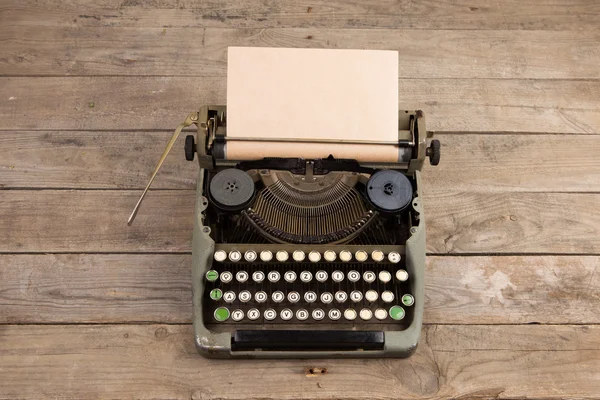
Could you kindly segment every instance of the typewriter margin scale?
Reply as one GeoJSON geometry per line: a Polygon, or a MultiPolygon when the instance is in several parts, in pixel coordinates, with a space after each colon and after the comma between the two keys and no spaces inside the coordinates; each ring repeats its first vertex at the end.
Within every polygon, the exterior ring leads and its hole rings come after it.
{"type": "MultiPolygon", "coordinates": [[[[407,157],[394,164],[384,163],[359,163],[360,167],[382,169],[400,169],[415,179],[414,197],[409,206],[419,216],[417,222],[410,229],[410,236],[404,245],[405,268],[411,277],[410,282],[411,293],[414,297],[414,316],[411,325],[401,331],[386,331],[381,335],[385,338],[380,348],[357,347],[352,349],[277,350],[260,348],[233,350],[234,332],[213,332],[205,324],[203,312],[203,298],[205,290],[205,275],[212,267],[215,242],[211,237],[211,229],[203,224],[209,200],[204,193],[205,187],[204,178],[206,169],[212,169],[217,165],[235,167],[237,162],[222,159],[218,160],[216,153],[220,152],[223,159],[223,150],[219,150],[218,142],[223,143],[226,132],[226,106],[202,106],[198,114],[191,114],[184,126],[194,123],[198,126],[196,141],[192,135],[186,137],[185,153],[188,160],[193,160],[196,153],[200,167],[197,183],[197,198],[195,209],[192,248],[193,263],[192,267],[193,319],[195,342],[197,349],[203,356],[211,358],[303,358],[344,357],[352,358],[365,357],[408,357],[415,351],[420,337],[424,302],[424,275],[426,251],[424,214],[420,194],[421,182],[420,171],[427,156],[433,166],[438,164],[440,156],[440,145],[438,140],[431,140],[431,146],[427,148],[427,138],[433,135],[426,131],[423,111],[399,111],[399,126],[398,145],[405,148],[407,157]]],[[[293,243],[279,246],[288,251],[298,247],[293,243]]],[[[343,249],[344,245],[338,245],[338,249],[343,249]]]]}

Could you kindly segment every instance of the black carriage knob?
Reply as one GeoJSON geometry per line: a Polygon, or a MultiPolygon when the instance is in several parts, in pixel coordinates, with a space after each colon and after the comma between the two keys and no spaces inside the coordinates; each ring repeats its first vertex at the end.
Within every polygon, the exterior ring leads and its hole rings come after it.
{"type": "Polygon", "coordinates": [[[426,150],[426,154],[429,158],[430,160],[430,164],[434,166],[438,165],[440,161],[440,153],[441,145],[439,141],[440,140],[432,140],[430,145],[426,150]]]}
{"type": "Polygon", "coordinates": [[[187,135],[185,141],[185,154],[186,160],[191,161],[193,161],[195,156],[196,148],[194,137],[193,135],[187,135]]]}

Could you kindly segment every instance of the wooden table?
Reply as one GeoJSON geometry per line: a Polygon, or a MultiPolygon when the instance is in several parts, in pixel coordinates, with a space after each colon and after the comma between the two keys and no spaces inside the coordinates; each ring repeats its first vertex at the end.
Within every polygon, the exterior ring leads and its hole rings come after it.
{"type": "Polygon", "coordinates": [[[485,1],[481,0],[344,2],[339,0],[280,1],[102,0],[15,0],[2,2],[0,18],[0,398],[303,399],[307,398],[406,399],[428,398],[529,399],[600,398],[600,104],[600,4],[594,0],[485,1]],[[444,144],[440,167],[424,169],[428,246],[425,324],[418,352],[408,360],[338,360],[218,361],[202,359],[194,349],[191,326],[190,246],[196,165],[184,161],[181,139],[131,228],[125,222],[174,127],[199,105],[225,103],[226,49],[229,45],[391,49],[400,51],[400,108],[425,110],[428,126],[444,144]]]}

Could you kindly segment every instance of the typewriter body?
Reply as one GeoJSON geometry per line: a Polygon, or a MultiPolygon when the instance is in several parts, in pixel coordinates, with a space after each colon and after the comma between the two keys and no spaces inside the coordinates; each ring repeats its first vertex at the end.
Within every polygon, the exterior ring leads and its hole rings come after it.
{"type": "Polygon", "coordinates": [[[420,187],[420,169],[428,156],[434,165],[439,162],[439,142],[434,140],[428,148],[424,117],[421,111],[399,111],[398,162],[376,163],[330,157],[315,159],[276,157],[248,160],[227,159],[227,110],[225,106],[203,106],[198,113],[191,114],[184,126],[193,123],[198,126],[197,135],[186,137],[186,159],[199,161],[193,237],[193,321],[196,347],[202,355],[212,358],[407,357],[415,350],[420,336],[424,301],[425,225],[420,187]]]}

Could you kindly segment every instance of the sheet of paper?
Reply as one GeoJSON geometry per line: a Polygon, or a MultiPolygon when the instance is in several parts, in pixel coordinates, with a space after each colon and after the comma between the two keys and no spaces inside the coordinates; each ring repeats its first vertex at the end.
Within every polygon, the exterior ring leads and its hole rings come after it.
{"type": "MultiPolygon", "coordinates": [[[[227,104],[227,137],[294,138],[315,139],[396,141],[398,134],[398,53],[393,51],[309,49],[229,47],[228,52],[227,104]]],[[[308,147],[318,150],[319,155],[327,153],[342,159],[343,154],[358,154],[357,145],[329,144],[317,146],[307,146],[303,143],[287,143],[279,142],[274,150],[279,157],[292,156],[303,146],[302,155],[307,156],[308,147]],[[352,150],[345,150],[338,146],[352,146],[352,150]]],[[[227,145],[227,159],[242,158],[241,151],[245,157],[252,146],[253,152],[271,144],[244,146],[245,142],[231,142],[227,145]]],[[[390,148],[385,151],[387,161],[397,161],[397,149],[390,148]]],[[[375,154],[379,151],[368,151],[375,154]]]]}

